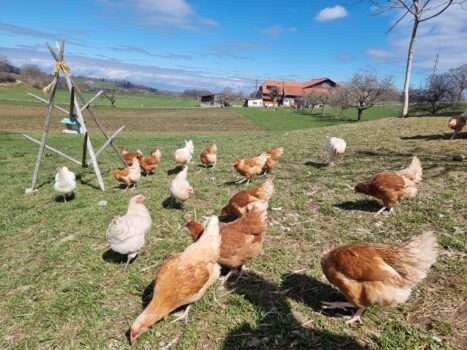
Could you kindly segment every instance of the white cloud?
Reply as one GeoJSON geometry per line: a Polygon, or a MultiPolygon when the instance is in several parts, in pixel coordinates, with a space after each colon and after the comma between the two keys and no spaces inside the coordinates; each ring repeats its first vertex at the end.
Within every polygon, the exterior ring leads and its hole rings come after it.
{"type": "Polygon", "coordinates": [[[340,5],[337,5],[333,7],[327,7],[321,10],[315,18],[315,20],[321,22],[333,20],[340,18],[342,18],[348,16],[348,13],[344,7],[340,5]]]}
{"type": "Polygon", "coordinates": [[[278,38],[281,34],[285,32],[294,33],[298,31],[296,27],[283,27],[279,25],[275,25],[271,27],[270,27],[260,30],[260,32],[265,34],[269,36],[274,39],[278,38]]]}
{"type": "MultiPolygon", "coordinates": [[[[414,48],[414,59],[413,64],[414,68],[427,72],[432,69],[436,54],[439,54],[438,71],[444,71],[456,66],[467,63],[467,30],[466,11],[458,6],[453,6],[437,17],[433,19],[420,24],[414,48]]],[[[389,35],[388,44],[390,48],[376,47],[369,48],[364,52],[374,63],[395,64],[403,67],[406,62],[407,53],[412,27],[412,22],[407,20],[398,25],[389,35]]]]}
{"type": "Polygon", "coordinates": [[[198,31],[205,30],[210,27],[215,27],[219,26],[218,22],[212,19],[206,18],[201,16],[196,13],[186,0],[107,0],[98,2],[106,7],[107,12],[117,8],[118,9],[125,8],[127,13],[133,13],[122,20],[128,21],[128,18],[136,19],[134,24],[143,26],[147,28],[154,28],[171,27],[180,29],[198,31]]]}

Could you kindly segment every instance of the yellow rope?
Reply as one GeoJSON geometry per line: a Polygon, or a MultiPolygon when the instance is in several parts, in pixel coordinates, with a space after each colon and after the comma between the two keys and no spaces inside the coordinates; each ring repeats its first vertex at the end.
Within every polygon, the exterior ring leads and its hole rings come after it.
{"type": "Polygon", "coordinates": [[[63,60],[61,61],[56,62],[54,69],[54,71],[55,77],[53,81],[42,89],[44,93],[49,93],[52,88],[56,82],[58,78],[58,75],[61,69],[65,74],[67,74],[71,71],[70,70],[69,66],[65,64],[63,60]]]}

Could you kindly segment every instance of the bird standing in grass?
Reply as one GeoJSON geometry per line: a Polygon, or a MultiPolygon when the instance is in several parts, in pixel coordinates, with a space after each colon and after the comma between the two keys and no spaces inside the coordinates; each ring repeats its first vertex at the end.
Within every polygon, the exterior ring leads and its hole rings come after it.
{"type": "Polygon", "coordinates": [[[321,257],[321,266],[326,278],[344,294],[348,302],[323,302],[323,309],[336,309],[357,308],[355,314],[348,319],[347,323],[361,322],[360,316],[366,308],[372,305],[389,306],[396,306],[407,301],[413,288],[426,276],[429,269],[436,260],[438,253],[438,246],[436,238],[432,232],[427,232],[398,245],[349,244],[326,253],[321,257]]]}
{"type": "Polygon", "coordinates": [[[192,159],[194,151],[194,145],[192,140],[186,141],[185,139],[185,145],[183,148],[175,150],[173,157],[174,162],[180,165],[186,165],[190,163],[192,159]]]}
{"type": "Polygon", "coordinates": [[[65,166],[57,168],[57,173],[55,176],[54,190],[59,193],[63,196],[65,202],[67,202],[67,196],[72,193],[76,187],[75,175],[73,172],[69,171],[67,167],[65,166]]]}
{"type": "Polygon", "coordinates": [[[141,179],[141,169],[139,159],[143,158],[142,154],[137,154],[132,161],[132,165],[122,170],[118,169],[112,169],[112,173],[117,181],[124,183],[127,186],[124,191],[128,191],[127,190],[131,184],[135,190],[137,182],[141,179]]]}
{"type": "Polygon", "coordinates": [[[139,315],[130,328],[130,343],[133,343],[154,324],[168,316],[174,310],[184,305],[188,305],[182,316],[172,322],[183,319],[187,320],[191,305],[201,298],[209,287],[220,277],[220,267],[217,262],[219,258],[221,239],[219,232],[219,223],[216,216],[211,216],[206,223],[206,229],[201,238],[186,248],[183,252],[174,254],[162,264],[156,274],[155,283],[152,300],[143,312],[139,315]]]}
{"type": "Polygon", "coordinates": [[[144,203],[145,197],[140,194],[131,198],[129,202],[127,213],[120,217],[115,217],[107,229],[107,240],[112,250],[121,254],[128,255],[126,266],[137,256],[140,249],[144,246],[145,240],[145,235],[150,231],[152,224],[152,220],[149,212],[144,203]]]}
{"type": "Polygon", "coordinates": [[[343,139],[335,137],[327,137],[325,145],[325,149],[329,157],[330,161],[329,166],[333,166],[336,164],[333,160],[334,157],[344,154],[346,149],[346,143],[343,139]]]}
{"type": "Polygon", "coordinates": [[[236,160],[233,161],[233,165],[235,169],[243,178],[237,181],[237,183],[241,183],[245,182],[249,183],[252,177],[256,175],[260,175],[262,172],[265,165],[267,161],[268,157],[266,151],[258,156],[250,159],[236,160]]]}
{"type": "Polygon", "coordinates": [[[467,123],[467,112],[465,112],[460,116],[450,118],[448,123],[448,127],[453,130],[453,134],[451,138],[452,139],[454,139],[458,132],[459,133],[467,123]]]}
{"type": "Polygon", "coordinates": [[[403,199],[411,199],[415,197],[418,190],[417,188],[422,179],[422,168],[421,163],[417,156],[414,156],[410,165],[405,169],[398,171],[388,171],[377,174],[367,181],[360,183],[355,186],[355,192],[362,193],[381,199],[383,203],[383,207],[375,214],[378,215],[388,208],[391,213],[393,203],[403,199]]]}
{"type": "Polygon", "coordinates": [[[200,159],[201,161],[205,167],[210,167],[214,168],[216,166],[217,160],[217,148],[216,144],[212,144],[212,145],[203,150],[200,154],[200,159]]]}
{"type": "Polygon", "coordinates": [[[183,204],[189,198],[190,194],[194,193],[193,189],[187,180],[188,166],[184,166],[183,170],[177,174],[175,178],[172,181],[169,190],[172,200],[177,200],[183,204]]]}

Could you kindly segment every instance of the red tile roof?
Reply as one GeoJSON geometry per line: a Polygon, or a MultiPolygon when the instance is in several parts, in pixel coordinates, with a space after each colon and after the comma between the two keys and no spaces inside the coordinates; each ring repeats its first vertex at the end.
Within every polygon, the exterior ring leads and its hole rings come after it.
{"type": "Polygon", "coordinates": [[[279,95],[298,96],[302,96],[312,91],[315,91],[329,94],[329,90],[326,88],[313,87],[316,85],[328,80],[333,83],[335,82],[328,78],[321,78],[319,79],[313,79],[303,83],[291,81],[269,80],[265,81],[262,85],[262,89],[263,95],[269,95],[270,91],[268,87],[273,86],[277,87],[279,91],[279,95]]]}

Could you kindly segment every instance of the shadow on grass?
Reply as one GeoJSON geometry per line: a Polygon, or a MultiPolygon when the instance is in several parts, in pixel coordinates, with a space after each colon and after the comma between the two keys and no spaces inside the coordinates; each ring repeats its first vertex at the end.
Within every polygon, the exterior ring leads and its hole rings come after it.
{"type": "Polygon", "coordinates": [[[177,201],[176,200],[176,199],[170,196],[166,198],[162,203],[163,208],[168,209],[174,209],[179,210],[183,209],[183,204],[177,201]]]}
{"type": "Polygon", "coordinates": [[[305,166],[309,166],[320,169],[321,168],[325,168],[329,166],[329,164],[327,163],[322,163],[310,161],[308,161],[304,163],[305,166]]]}
{"type": "Polygon", "coordinates": [[[104,261],[109,262],[116,264],[120,264],[128,262],[127,261],[127,255],[121,254],[116,252],[111,249],[110,249],[103,253],[102,258],[104,261]]]}
{"type": "Polygon", "coordinates": [[[66,202],[69,202],[75,199],[75,194],[73,191],[73,193],[65,195],[65,197],[61,194],[56,195],[55,200],[55,202],[61,203],[65,203],[65,199],[66,197],[66,202]]]}
{"type": "Polygon", "coordinates": [[[91,179],[86,181],[82,179],[82,174],[77,174],[76,177],[76,179],[80,184],[85,185],[97,190],[101,190],[99,189],[101,188],[95,185],[90,183],[90,182],[94,180],[96,178],[91,178],[91,179]]]}
{"type": "MultiPolygon", "coordinates": [[[[445,134],[425,135],[418,135],[406,137],[401,137],[402,140],[423,140],[427,141],[438,140],[450,140],[452,136],[452,133],[443,133],[445,134]]],[[[454,139],[454,140],[459,139],[467,139],[467,132],[463,132],[461,133],[457,133],[454,139]]]]}
{"type": "Polygon", "coordinates": [[[292,311],[289,302],[288,298],[303,302],[315,310],[320,310],[322,301],[329,301],[329,297],[335,294],[337,299],[338,293],[334,289],[308,276],[293,274],[283,275],[281,286],[276,285],[251,272],[248,277],[235,285],[234,293],[241,295],[255,307],[258,316],[256,322],[257,326],[253,328],[250,323],[245,322],[229,332],[221,348],[226,350],[251,348],[260,349],[287,349],[291,348],[304,349],[365,349],[350,336],[337,335],[323,329],[319,324],[314,328],[313,320],[297,320],[298,313],[292,311]],[[321,300],[321,296],[325,296],[326,299],[321,300]]]}
{"type": "Polygon", "coordinates": [[[167,175],[175,175],[182,171],[183,170],[183,166],[179,165],[173,168],[174,169],[170,169],[167,171],[167,175]]]}
{"type": "Polygon", "coordinates": [[[352,201],[348,201],[334,205],[337,208],[348,211],[359,211],[372,212],[376,212],[381,209],[382,206],[378,201],[369,199],[364,199],[362,200],[352,201]]]}

